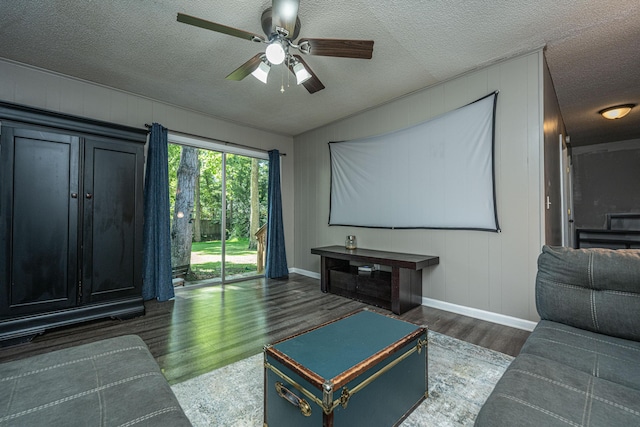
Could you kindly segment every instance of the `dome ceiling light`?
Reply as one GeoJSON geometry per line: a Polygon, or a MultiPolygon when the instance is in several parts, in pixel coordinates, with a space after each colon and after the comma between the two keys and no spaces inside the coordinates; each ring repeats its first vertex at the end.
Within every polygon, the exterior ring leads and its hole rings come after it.
{"type": "Polygon", "coordinates": [[[619,105],[606,108],[597,112],[605,118],[611,120],[619,119],[625,117],[631,110],[636,104],[626,104],[622,105],[619,105]]]}

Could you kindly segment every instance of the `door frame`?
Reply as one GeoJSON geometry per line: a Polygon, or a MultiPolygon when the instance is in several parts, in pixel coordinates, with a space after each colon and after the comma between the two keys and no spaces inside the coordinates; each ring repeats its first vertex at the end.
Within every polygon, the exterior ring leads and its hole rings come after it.
{"type": "Polygon", "coordinates": [[[227,279],[225,270],[226,258],[226,213],[227,209],[226,194],[226,155],[231,154],[260,159],[265,160],[269,159],[268,152],[264,150],[256,149],[224,141],[215,140],[184,133],[168,131],[168,143],[178,145],[190,146],[195,148],[218,152],[222,154],[222,175],[221,180],[223,191],[222,190],[221,239],[221,275],[220,279],[222,284],[242,281],[255,278],[264,277],[264,273],[257,274],[249,276],[227,279]]]}
{"type": "Polygon", "coordinates": [[[567,143],[567,137],[559,133],[560,169],[561,206],[561,224],[562,246],[569,247],[574,247],[574,234],[573,205],[572,176],[573,172],[572,167],[570,147],[567,143]]]}

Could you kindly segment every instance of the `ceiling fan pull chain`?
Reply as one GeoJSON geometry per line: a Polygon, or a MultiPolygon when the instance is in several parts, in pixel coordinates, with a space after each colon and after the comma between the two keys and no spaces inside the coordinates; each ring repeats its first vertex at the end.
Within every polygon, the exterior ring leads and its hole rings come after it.
{"type": "Polygon", "coordinates": [[[285,92],[284,85],[284,73],[281,73],[281,87],[280,92],[283,93],[285,92]]]}

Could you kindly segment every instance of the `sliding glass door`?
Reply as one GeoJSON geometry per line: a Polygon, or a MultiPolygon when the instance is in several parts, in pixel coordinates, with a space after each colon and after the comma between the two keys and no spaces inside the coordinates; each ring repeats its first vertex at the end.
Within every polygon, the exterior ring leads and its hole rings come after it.
{"type": "Polygon", "coordinates": [[[261,243],[266,236],[261,227],[266,224],[268,161],[265,159],[177,144],[169,144],[169,169],[171,216],[172,265],[174,269],[188,265],[189,269],[186,278],[187,284],[215,283],[252,277],[263,273],[264,259],[264,247],[261,243]]]}
{"type": "Polygon", "coordinates": [[[263,267],[262,246],[259,248],[258,240],[266,233],[266,227],[260,232],[261,227],[266,224],[267,206],[267,193],[268,161],[235,154],[226,154],[225,163],[226,181],[226,231],[224,265],[224,278],[230,280],[262,274],[263,267]]]}

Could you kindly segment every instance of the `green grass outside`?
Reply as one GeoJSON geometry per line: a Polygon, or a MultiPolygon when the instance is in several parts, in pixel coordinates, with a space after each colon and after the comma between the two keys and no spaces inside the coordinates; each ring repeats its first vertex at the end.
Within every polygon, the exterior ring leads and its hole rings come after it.
{"type": "MultiPolygon", "coordinates": [[[[226,241],[226,253],[227,257],[237,255],[247,255],[256,254],[256,250],[252,250],[248,249],[249,243],[249,238],[235,238],[226,241]]],[[[214,240],[216,241],[198,242],[192,242],[192,252],[201,252],[205,254],[216,255],[221,255],[221,240],[214,240]]]]}
{"type": "MultiPolygon", "coordinates": [[[[255,261],[252,263],[241,263],[233,261],[234,256],[251,256],[255,258],[257,251],[248,249],[249,243],[249,238],[235,238],[226,241],[226,267],[225,272],[227,276],[239,275],[253,273],[257,272],[257,266],[255,261]]],[[[190,272],[187,276],[187,280],[201,280],[221,277],[221,261],[216,262],[192,263],[190,272]]],[[[192,243],[192,257],[194,254],[207,255],[221,255],[221,240],[215,240],[217,241],[197,242],[192,243]]]]}

